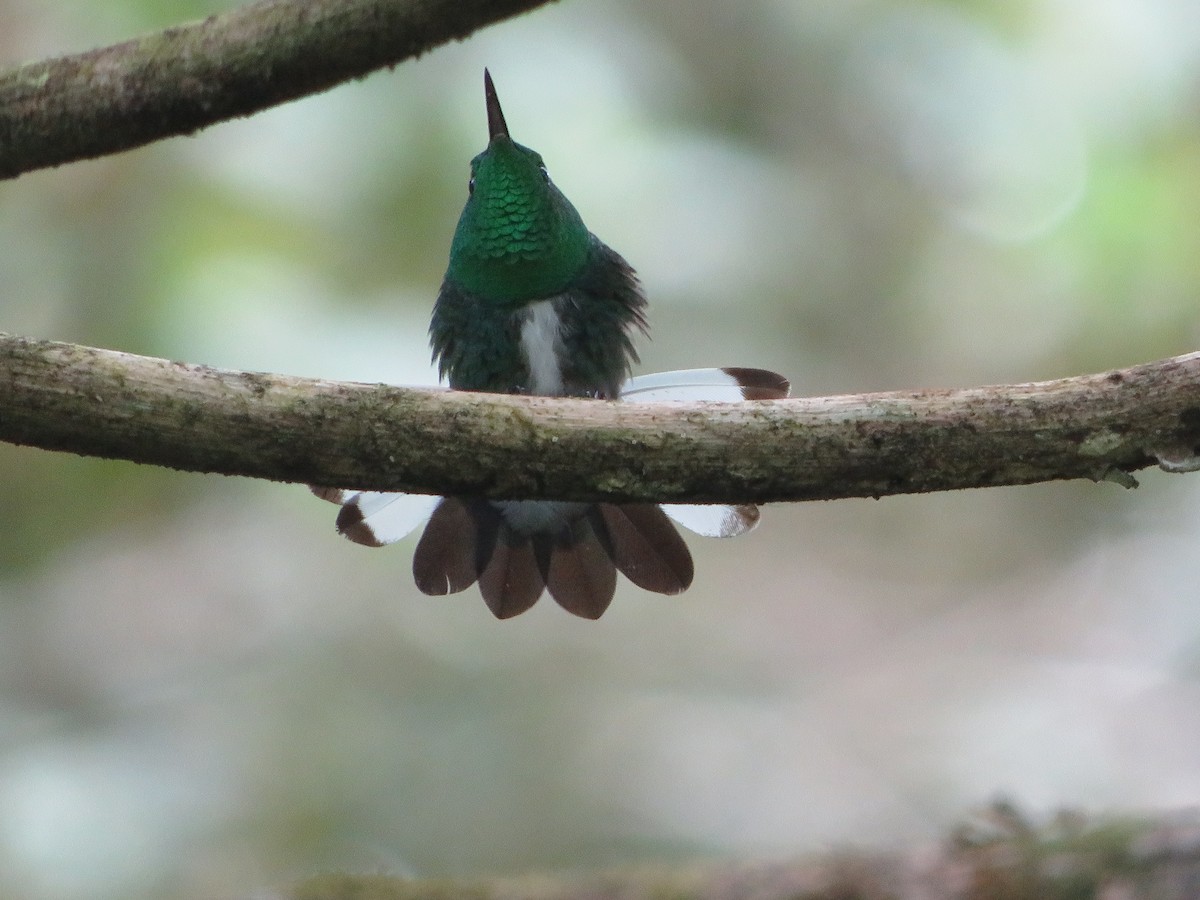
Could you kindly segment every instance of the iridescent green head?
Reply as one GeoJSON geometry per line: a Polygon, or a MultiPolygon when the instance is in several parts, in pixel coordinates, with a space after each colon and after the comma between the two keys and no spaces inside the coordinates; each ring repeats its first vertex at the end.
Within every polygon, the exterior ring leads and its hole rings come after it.
{"type": "Polygon", "coordinates": [[[540,154],[512,141],[489,73],[484,76],[490,139],[488,147],[471,161],[470,194],[460,218],[451,247],[447,277],[463,290],[482,298],[515,305],[559,294],[581,271],[587,259],[589,234],[577,211],[550,180],[540,154]]]}

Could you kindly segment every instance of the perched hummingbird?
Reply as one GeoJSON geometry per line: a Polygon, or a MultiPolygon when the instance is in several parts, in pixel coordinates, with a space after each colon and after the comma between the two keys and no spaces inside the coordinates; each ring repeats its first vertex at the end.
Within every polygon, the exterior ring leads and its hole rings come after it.
{"type": "MultiPolygon", "coordinates": [[[[434,358],[452,390],[610,399],[774,399],[788,395],[784,377],[758,369],[707,369],[625,378],[637,357],[632,338],[646,331],[645,300],[632,266],[588,230],[575,208],[551,181],[540,154],[512,140],[489,72],[484,77],[489,146],[472,160],[467,200],[452,241],[448,268],[434,307],[430,330],[434,358]]],[[[314,488],[317,495],[342,505],[336,524],[341,534],[363,545],[380,546],[399,540],[428,518],[413,558],[414,581],[425,594],[440,595],[461,591],[477,582],[488,608],[500,619],[528,610],[546,589],[563,608],[584,618],[599,618],[613,599],[618,569],[642,589],[669,595],[684,591],[693,580],[692,556],[668,517],[705,536],[730,536],[750,530],[759,520],[757,507],[587,503],[426,496],[314,488]]]]}

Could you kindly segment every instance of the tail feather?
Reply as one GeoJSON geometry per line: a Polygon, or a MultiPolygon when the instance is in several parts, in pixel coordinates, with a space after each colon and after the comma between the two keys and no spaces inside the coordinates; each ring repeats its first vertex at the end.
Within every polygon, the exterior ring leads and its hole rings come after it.
{"type": "Polygon", "coordinates": [[[601,504],[599,508],[610,538],[615,566],[632,582],[645,590],[665,594],[680,594],[690,586],[694,573],[693,563],[686,544],[660,507],[652,504],[601,504]]]}
{"type": "Polygon", "coordinates": [[[500,619],[513,617],[531,608],[541,596],[545,586],[544,579],[531,538],[513,533],[507,526],[502,526],[490,557],[479,576],[479,586],[485,602],[493,614],[500,619]]]}
{"type": "Polygon", "coordinates": [[[401,540],[426,521],[440,501],[441,497],[390,492],[354,491],[343,489],[314,486],[310,489],[320,498],[341,505],[336,522],[338,532],[354,542],[371,547],[379,547],[401,540]]]}
{"type": "Polygon", "coordinates": [[[589,619],[598,619],[610,605],[615,593],[616,569],[605,538],[603,521],[599,517],[588,514],[576,519],[567,530],[554,537],[551,545],[545,580],[550,593],[559,605],[572,614],[589,619]]]}
{"type": "Polygon", "coordinates": [[[478,561],[490,559],[493,554],[498,516],[488,519],[483,513],[483,504],[472,505],[460,498],[448,497],[442,499],[427,524],[413,556],[413,574],[416,585],[424,594],[441,595],[462,591],[477,581],[481,567],[478,561]]]}

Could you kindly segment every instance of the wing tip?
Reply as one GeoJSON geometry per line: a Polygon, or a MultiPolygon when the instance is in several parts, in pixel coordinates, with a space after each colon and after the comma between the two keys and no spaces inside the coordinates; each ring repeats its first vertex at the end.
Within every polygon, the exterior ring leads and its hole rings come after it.
{"type": "Polygon", "coordinates": [[[740,387],[744,400],[772,400],[787,398],[790,392],[790,381],[785,376],[770,370],[742,367],[722,367],[721,371],[734,380],[740,387]]]}
{"type": "Polygon", "coordinates": [[[338,533],[352,541],[361,545],[371,547],[381,547],[385,545],[366,522],[362,511],[353,499],[343,505],[339,511],[335,524],[338,533]]]}
{"type": "Polygon", "coordinates": [[[672,520],[686,529],[700,536],[721,539],[736,537],[753,531],[759,524],[761,517],[761,509],[755,504],[661,504],[660,509],[672,520]]]}
{"type": "Polygon", "coordinates": [[[338,505],[344,504],[348,492],[344,489],[320,486],[316,485],[308,485],[309,489],[316,497],[338,505]]]}

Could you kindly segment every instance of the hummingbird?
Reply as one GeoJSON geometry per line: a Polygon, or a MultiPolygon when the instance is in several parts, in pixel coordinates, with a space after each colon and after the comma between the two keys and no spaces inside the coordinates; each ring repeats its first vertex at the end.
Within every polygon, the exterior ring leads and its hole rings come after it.
{"type": "MultiPolygon", "coordinates": [[[[633,338],[648,334],[645,297],[631,264],[589,231],[578,211],[551,180],[541,154],[512,140],[490,73],[484,70],[484,88],[489,137],[486,149],[471,160],[466,202],[451,242],[448,267],[435,302],[429,332],[438,372],[453,390],[614,400],[706,399],[777,399],[788,395],[788,380],[770,371],[746,368],[702,369],[627,378],[637,355],[633,338]]],[[[643,590],[669,595],[683,592],[694,580],[691,554],[671,519],[704,536],[733,536],[753,529],[760,515],[756,506],[665,505],[427,496],[314,487],[316,495],[341,505],[336,527],[346,538],[371,547],[396,542],[427,520],[412,561],[415,585],[428,596],[456,593],[477,583],[488,609],[501,620],[529,610],[546,590],[566,611],[588,619],[600,618],[613,600],[618,570],[643,590]]]]}

